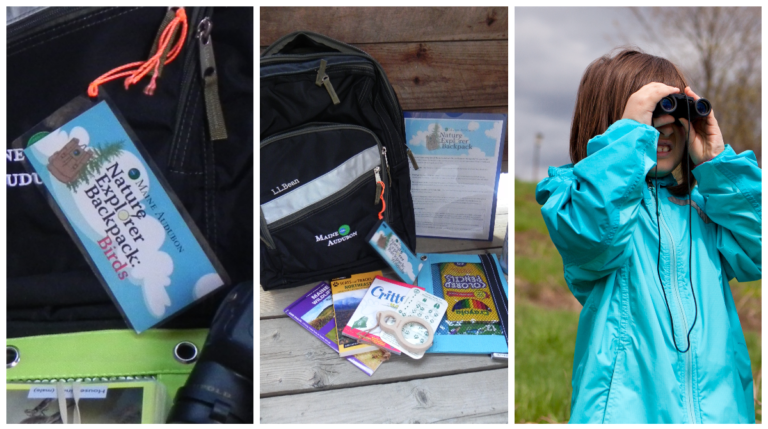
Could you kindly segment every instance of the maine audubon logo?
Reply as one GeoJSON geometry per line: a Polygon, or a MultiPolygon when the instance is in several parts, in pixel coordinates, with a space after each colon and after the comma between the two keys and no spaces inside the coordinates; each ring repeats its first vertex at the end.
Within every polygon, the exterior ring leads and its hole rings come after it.
{"type": "Polygon", "coordinates": [[[338,230],[332,233],[325,235],[315,235],[316,242],[328,241],[328,246],[332,246],[339,243],[346,241],[356,236],[357,236],[357,231],[351,232],[350,226],[345,224],[345,225],[340,226],[338,230]],[[339,237],[341,238],[334,238],[339,237]]]}

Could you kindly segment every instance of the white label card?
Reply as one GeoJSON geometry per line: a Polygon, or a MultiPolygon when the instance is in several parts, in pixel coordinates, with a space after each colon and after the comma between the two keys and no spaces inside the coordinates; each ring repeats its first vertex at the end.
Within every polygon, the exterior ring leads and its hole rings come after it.
{"type": "MultiPolygon", "coordinates": [[[[28,398],[33,399],[53,399],[57,398],[57,388],[55,384],[49,385],[37,385],[30,388],[28,398]]],[[[80,393],[79,398],[103,399],[106,398],[108,389],[107,386],[99,385],[79,385],[80,393]]],[[[64,393],[66,398],[73,398],[73,388],[70,384],[64,387],[64,393]]]]}

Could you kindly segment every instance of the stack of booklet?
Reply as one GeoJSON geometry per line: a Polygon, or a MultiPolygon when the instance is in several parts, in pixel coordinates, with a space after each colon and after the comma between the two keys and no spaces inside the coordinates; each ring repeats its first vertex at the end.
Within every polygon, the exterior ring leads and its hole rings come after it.
{"type": "Polygon", "coordinates": [[[369,376],[373,374],[386,358],[385,352],[377,347],[339,334],[343,330],[376,277],[382,275],[381,271],[376,271],[333,280],[330,285],[323,281],[284,310],[286,314],[315,336],[369,376]]]}

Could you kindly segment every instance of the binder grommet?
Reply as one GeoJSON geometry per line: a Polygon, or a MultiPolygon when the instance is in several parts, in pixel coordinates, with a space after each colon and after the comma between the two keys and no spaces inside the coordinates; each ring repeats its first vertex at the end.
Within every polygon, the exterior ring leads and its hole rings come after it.
{"type": "Polygon", "coordinates": [[[13,346],[7,346],[7,363],[6,368],[13,368],[19,363],[20,359],[20,353],[19,349],[13,346]]]}
{"type": "Polygon", "coordinates": [[[188,364],[193,363],[197,360],[198,356],[198,349],[195,344],[187,341],[182,341],[177,344],[174,348],[174,358],[178,361],[184,364],[188,364]]]}

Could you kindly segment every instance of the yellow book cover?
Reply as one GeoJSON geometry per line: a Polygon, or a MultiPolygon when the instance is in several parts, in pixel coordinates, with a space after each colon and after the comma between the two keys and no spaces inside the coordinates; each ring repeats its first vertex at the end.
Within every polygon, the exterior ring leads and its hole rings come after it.
{"type": "MultiPolygon", "coordinates": [[[[376,276],[382,276],[382,271],[375,271],[361,274],[356,274],[349,277],[338,278],[331,281],[332,294],[334,310],[336,315],[336,332],[340,333],[346,325],[358,306],[376,276]]],[[[340,335],[338,335],[339,345],[339,353],[341,357],[372,351],[379,350],[376,346],[361,342],[351,338],[340,335]]]]}

